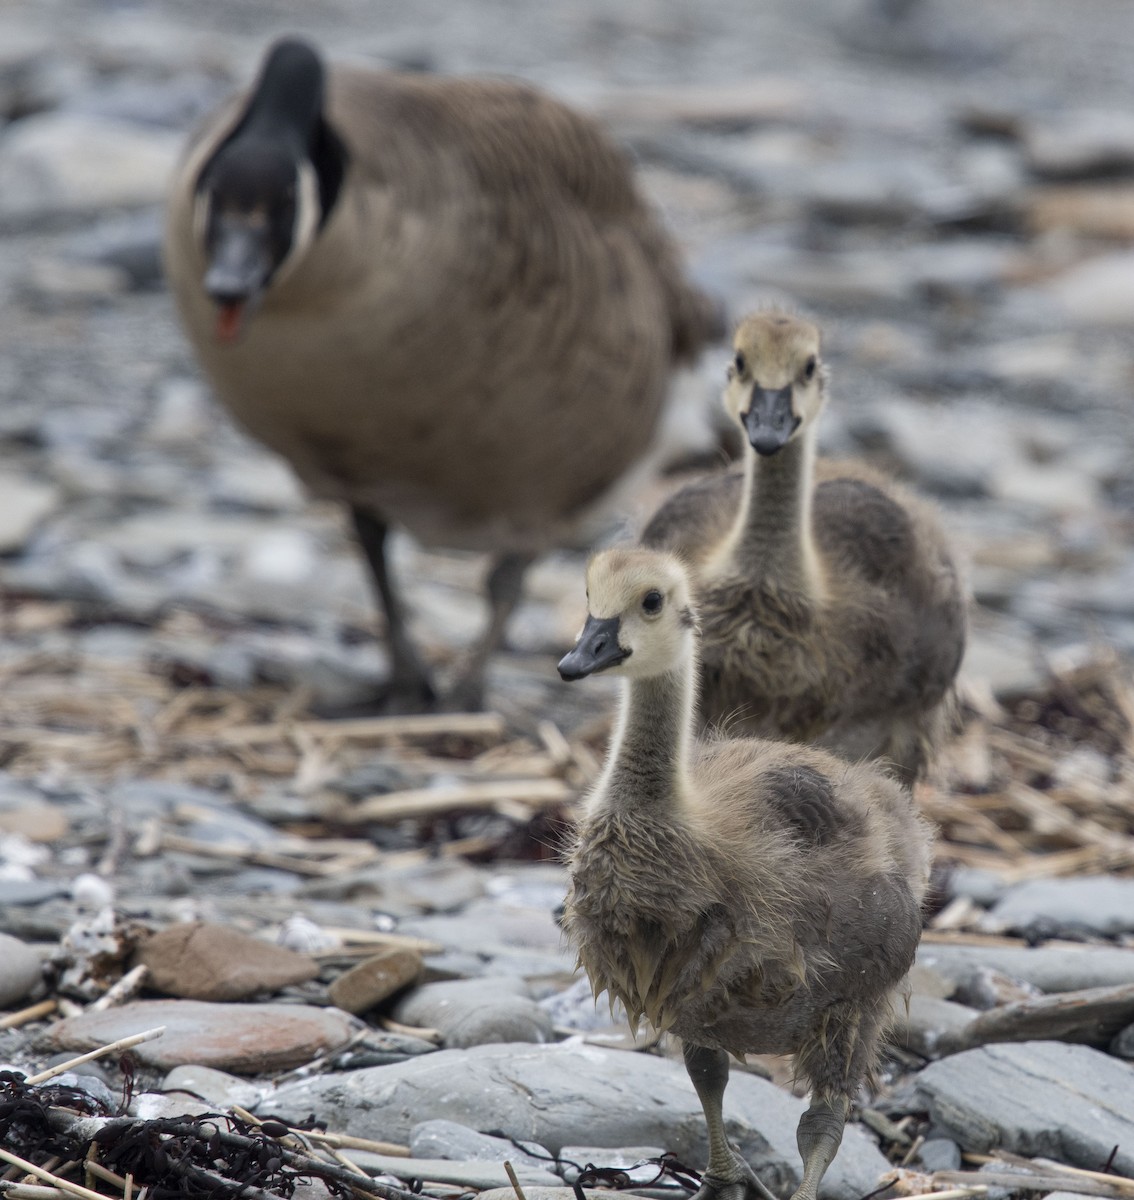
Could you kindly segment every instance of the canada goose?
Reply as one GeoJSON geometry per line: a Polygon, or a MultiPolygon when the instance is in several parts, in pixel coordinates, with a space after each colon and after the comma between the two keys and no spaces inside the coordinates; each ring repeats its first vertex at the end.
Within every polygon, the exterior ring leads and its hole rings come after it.
{"type": "Polygon", "coordinates": [[[805,1169],[795,1200],[815,1200],[820,1181],[837,1151],[852,1097],[874,1068],[891,992],[912,962],[921,932],[920,907],[927,886],[930,836],[905,789],[874,764],[850,764],[812,747],[749,738],[693,740],[694,696],[697,680],[696,620],[687,572],[671,555],[639,549],[604,551],[588,567],[588,617],[575,647],[558,665],[568,681],[605,669],[626,677],[621,712],[602,775],[588,801],[568,857],[571,877],[563,924],[596,991],[621,1001],[635,1026],[642,1017],[682,1038],[686,1065],[706,1115],[710,1158],[699,1197],[738,1200],[750,1192],[770,1195],[725,1140],[722,1109],[730,1053],[792,1053],[797,1072],[811,1083],[813,1096],[796,1135],[805,1169]]]}
{"type": "Polygon", "coordinates": [[[865,465],[816,461],[817,423],[827,396],[827,371],[820,358],[820,330],[809,322],[776,310],[747,317],[736,330],[724,401],[728,412],[743,425],[749,443],[743,468],[710,476],[676,492],[653,517],[641,538],[645,545],[677,552],[694,568],[703,627],[701,712],[706,722],[735,722],[736,731],[813,742],[850,759],[887,758],[909,786],[922,772],[948,721],[954,679],[962,657],[966,625],[964,592],[944,534],[929,508],[865,465]]]}
{"type": "Polygon", "coordinates": [[[219,398],[243,427],[288,460],[309,490],[347,505],[386,616],[392,672],[387,697],[395,708],[427,705],[436,697],[428,673],[407,633],[405,609],[384,554],[388,525],[397,521],[425,543],[492,552],[489,626],[464,673],[459,699],[476,701],[486,660],[501,639],[531,558],[551,546],[586,535],[586,519],[649,448],[662,409],[671,367],[693,357],[718,324],[717,310],[682,275],[674,245],[636,189],[628,162],[595,123],[524,84],[325,67],[315,49],[291,38],[273,45],[250,92],[212,117],[179,166],[167,211],[166,270],[187,334],[219,398]]]}

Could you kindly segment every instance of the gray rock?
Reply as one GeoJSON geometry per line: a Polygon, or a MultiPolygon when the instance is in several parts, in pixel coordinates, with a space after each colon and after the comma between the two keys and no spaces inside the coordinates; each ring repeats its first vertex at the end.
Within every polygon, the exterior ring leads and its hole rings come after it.
{"type": "Polygon", "coordinates": [[[561,1149],[559,1156],[562,1162],[561,1176],[568,1183],[573,1184],[589,1164],[602,1168],[616,1168],[624,1171],[632,1183],[640,1185],[651,1182],[658,1175],[658,1165],[647,1160],[659,1158],[664,1152],[660,1147],[636,1147],[608,1148],[589,1146],[566,1146],[561,1149]]]}
{"type": "Polygon", "coordinates": [[[146,1091],[137,1094],[132,1098],[127,1111],[130,1116],[143,1120],[175,1119],[185,1117],[193,1117],[216,1111],[216,1105],[182,1094],[170,1094],[146,1091]]]}
{"type": "Polygon", "coordinates": [[[446,949],[446,955],[430,959],[431,966],[449,965],[457,975],[518,975],[529,979],[537,977],[560,978],[565,982],[574,977],[575,962],[550,908],[506,907],[484,899],[468,905],[460,914],[431,916],[406,920],[398,926],[401,932],[441,943],[446,949]]]}
{"type": "Polygon", "coordinates": [[[970,1152],[987,1153],[997,1148],[1033,1157],[1047,1157],[1094,1170],[1118,1147],[1112,1165],[1118,1174],[1134,1173],[1134,1118],[1128,1100],[1134,1092],[1134,1067],[1088,1047],[1054,1042],[1029,1042],[984,1047],[963,1052],[930,1065],[916,1078],[919,1100],[928,1106],[931,1121],[970,1152]]]}
{"type": "Polygon", "coordinates": [[[490,1043],[548,1042],[554,1038],[551,1020],[543,1009],[532,999],[523,980],[495,977],[491,979],[457,980],[428,984],[413,991],[394,1007],[394,1016],[398,1021],[413,1026],[439,1029],[447,1047],[466,1047],[490,1043]]]}
{"type": "MultiPolygon", "coordinates": [[[[493,1125],[505,1135],[545,1146],[554,1153],[571,1144],[662,1145],[690,1163],[704,1162],[707,1151],[703,1113],[683,1067],[675,1061],[567,1043],[547,1046],[482,1046],[463,1051],[446,1050],[408,1063],[301,1081],[281,1087],[264,1107],[287,1121],[315,1112],[334,1129],[362,1136],[405,1140],[415,1124],[425,1117],[444,1118],[475,1126],[491,1112],[493,1125]]],[[[756,1076],[736,1071],[725,1098],[726,1128],[730,1139],[773,1190],[786,1194],[797,1186],[801,1173],[794,1132],[806,1104],[756,1076]]],[[[825,1180],[822,1195],[833,1200],[851,1200],[873,1189],[889,1164],[862,1130],[852,1125],[825,1180]]]]}
{"type": "Polygon", "coordinates": [[[615,1002],[613,1016],[606,994],[596,1003],[589,980],[583,976],[563,990],[541,1000],[540,1004],[556,1029],[586,1032],[609,1028],[613,1024],[625,1024],[625,1012],[620,1002],[615,1002]]]}
{"type": "Polygon", "coordinates": [[[973,1009],[946,999],[915,993],[909,997],[908,1005],[895,1004],[895,1016],[889,1037],[893,1044],[928,1058],[935,1058],[949,1050],[978,1013],[973,1009]]]}
{"type": "Polygon", "coordinates": [[[1054,279],[1042,290],[1042,294],[1055,304],[1065,317],[1078,324],[1088,324],[1128,326],[1134,319],[1134,252],[1128,250],[1095,257],[1070,268],[1054,279]]]}
{"type": "MultiPolygon", "coordinates": [[[[478,1189],[510,1188],[510,1180],[503,1164],[480,1160],[421,1159],[382,1155],[368,1151],[350,1150],[350,1158],[369,1173],[391,1175],[404,1181],[419,1180],[478,1189]]],[[[555,1187],[560,1178],[545,1167],[534,1167],[521,1162],[512,1162],[520,1184],[538,1187],[555,1187]]]]}
{"type": "Polygon", "coordinates": [[[920,1162],[927,1172],[960,1170],[962,1162],[962,1152],[957,1143],[948,1138],[933,1137],[925,1139],[919,1152],[920,1162]]]}
{"type": "Polygon", "coordinates": [[[1058,115],[1049,114],[1025,127],[1023,142],[1028,165],[1036,174],[1056,178],[1082,178],[1134,169],[1134,115],[1124,109],[1104,110],[1061,111],[1058,115]]]}
{"type": "Polygon", "coordinates": [[[1041,932],[1047,936],[1090,933],[1111,937],[1134,931],[1134,880],[1107,876],[1028,881],[1011,888],[991,911],[991,918],[1005,929],[1024,932],[1041,932]]]}
{"type": "Polygon", "coordinates": [[[544,1158],[527,1154],[510,1140],[485,1134],[457,1122],[435,1118],[415,1125],[410,1133],[409,1144],[412,1157],[502,1163],[509,1160],[516,1166],[522,1164],[534,1169],[544,1171],[551,1169],[548,1152],[540,1146],[530,1146],[544,1158]]]}
{"type": "Polygon", "coordinates": [[[11,125],[0,141],[0,214],[8,216],[91,210],[105,207],[153,205],[162,199],[181,144],[181,136],[101,117],[60,112],[37,115],[11,125]]]}
{"type": "Polygon", "coordinates": [[[0,554],[8,554],[22,549],[36,528],[59,504],[61,497],[58,487],[6,471],[0,477],[0,554]]]}
{"type": "Polygon", "coordinates": [[[1005,894],[1008,886],[1000,875],[987,869],[956,865],[950,872],[947,885],[949,898],[966,897],[983,907],[991,907],[1005,894]]]}
{"type": "Polygon", "coordinates": [[[350,1017],[336,1010],[286,1004],[221,1004],[183,1000],[138,1001],[100,1012],[86,1012],[54,1024],[49,1031],[50,1041],[59,1048],[86,1050],[150,1029],[165,1025],[163,1036],[135,1047],[133,1053],[146,1065],[166,1070],[190,1062],[244,1074],[278,1071],[297,1066],[347,1043],[354,1029],[350,1017]]]}
{"type": "Polygon", "coordinates": [[[989,628],[975,626],[969,631],[961,670],[963,677],[989,690],[997,700],[1009,700],[1034,691],[1041,687],[1046,677],[1041,660],[1039,646],[1031,637],[1003,627],[989,628]]]}
{"type": "Polygon", "coordinates": [[[12,1008],[27,997],[41,980],[41,958],[37,951],[20,940],[5,933],[0,934],[0,1009],[12,1008]]]}
{"type": "Polygon", "coordinates": [[[235,1104],[247,1109],[255,1105],[264,1094],[265,1088],[220,1070],[198,1064],[189,1064],[175,1068],[167,1074],[162,1083],[163,1093],[184,1092],[214,1107],[226,1108],[235,1104]]]}
{"type": "Polygon", "coordinates": [[[917,961],[952,979],[963,980],[976,968],[997,970],[1012,978],[1025,981],[1046,992],[1063,992],[1092,987],[1106,987],[1134,983],[1134,950],[1097,946],[1066,948],[1060,947],[968,946],[925,943],[919,950],[917,961]]]}
{"type": "Polygon", "coordinates": [[[134,213],[109,219],[72,237],[67,244],[68,256],[81,263],[91,263],[111,268],[121,273],[128,286],[134,289],[154,289],[161,285],[162,277],[161,251],[162,223],[161,213],[155,210],[134,213]]]}
{"type": "MultiPolygon", "coordinates": [[[[571,1187],[531,1187],[525,1189],[526,1200],[576,1200],[577,1192],[571,1187]]],[[[515,1190],[510,1186],[506,1188],[489,1189],[479,1193],[478,1200],[515,1200],[515,1190]]],[[[610,1192],[605,1189],[580,1189],[581,1194],[588,1200],[609,1200],[610,1192]]]]}
{"type": "Polygon", "coordinates": [[[1134,1059],[1134,1024],[1128,1026],[1113,1039],[1109,1049],[1111,1054],[1127,1059],[1134,1059]]]}

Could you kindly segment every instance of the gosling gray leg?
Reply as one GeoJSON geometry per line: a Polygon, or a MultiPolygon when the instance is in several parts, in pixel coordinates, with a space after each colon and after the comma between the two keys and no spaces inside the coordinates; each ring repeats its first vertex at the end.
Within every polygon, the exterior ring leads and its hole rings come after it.
{"type": "Polygon", "coordinates": [[[840,1147],[850,1103],[846,1096],[816,1097],[801,1118],[797,1131],[797,1143],[804,1166],[803,1179],[790,1200],[817,1200],[820,1183],[840,1147]]]}
{"type": "Polygon", "coordinates": [[[366,510],[351,508],[351,514],[357,539],[365,555],[375,587],[376,596],[386,617],[387,639],[391,661],[391,673],[388,682],[380,691],[375,707],[385,711],[400,712],[419,712],[431,708],[436,700],[436,694],[428,672],[409,636],[402,599],[396,587],[386,559],[385,547],[389,526],[366,510]]]}
{"type": "Polygon", "coordinates": [[[493,564],[486,581],[486,592],[490,610],[489,624],[481,638],[466,657],[456,682],[447,699],[447,706],[456,710],[477,711],[483,707],[486,668],[489,660],[502,643],[507,624],[520,600],[524,576],[535,556],[525,554],[510,554],[498,558],[493,564]]]}
{"type": "Polygon", "coordinates": [[[729,1146],[725,1134],[723,1118],[723,1098],[729,1075],[727,1052],[683,1043],[683,1051],[686,1068],[703,1108],[708,1129],[709,1161],[699,1190],[692,1200],[752,1200],[753,1196],[765,1200],[775,1200],[774,1196],[758,1178],[748,1164],[729,1146]]]}

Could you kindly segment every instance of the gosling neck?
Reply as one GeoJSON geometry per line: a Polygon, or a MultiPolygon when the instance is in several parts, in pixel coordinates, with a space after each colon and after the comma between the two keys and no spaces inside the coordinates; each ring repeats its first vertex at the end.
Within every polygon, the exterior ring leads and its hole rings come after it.
{"type": "Polygon", "coordinates": [[[686,793],[687,768],[693,721],[693,682],[697,666],[694,659],[665,674],[625,682],[619,718],[612,740],[601,794],[614,809],[661,812],[676,807],[686,793]]]}
{"type": "Polygon", "coordinates": [[[761,570],[785,588],[820,599],[823,591],[823,578],[812,531],[812,505],[816,431],[811,425],[772,456],[760,456],[750,446],[747,450],[743,498],[730,541],[731,550],[747,564],[759,564],[761,570]]]}

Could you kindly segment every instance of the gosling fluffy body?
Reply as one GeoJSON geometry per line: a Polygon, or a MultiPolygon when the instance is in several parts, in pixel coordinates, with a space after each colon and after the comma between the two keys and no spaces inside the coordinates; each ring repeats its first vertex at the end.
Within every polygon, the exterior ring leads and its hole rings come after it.
{"type": "Polygon", "coordinates": [[[743,732],[810,742],[852,760],[878,757],[892,762],[907,785],[921,774],[948,726],[954,681],[963,653],[966,624],[964,591],[949,545],[931,508],[865,465],[816,461],[816,428],[827,394],[827,372],[820,358],[820,331],[810,322],[775,311],[749,316],[737,328],[724,406],[749,434],[744,465],[686,485],[662,506],[643,531],[643,544],[678,552],[694,571],[703,627],[701,709],[705,721],[743,732]]]}
{"type": "Polygon", "coordinates": [[[248,432],[285,457],[313,493],[340,501],[382,527],[371,539],[379,556],[386,522],[398,522],[424,542],[524,557],[585,534],[585,519],[651,446],[673,365],[695,355],[718,320],[712,306],[682,275],[675,247],[637,190],[626,159],[595,123],[525,84],[324,66],[312,48],[291,39],[272,48],[254,88],[211,118],[181,164],[169,200],[166,253],[169,280],[188,336],[222,403],[248,432]]]}
{"type": "Polygon", "coordinates": [[[679,560],[647,549],[598,554],[588,569],[588,624],[559,669],[569,679],[588,672],[588,664],[626,676],[623,704],[605,768],[579,823],[568,857],[571,881],[563,925],[596,991],[621,1001],[634,1024],[643,1018],[680,1036],[710,1124],[712,1192],[754,1183],[724,1145],[713,1152],[715,1115],[728,1073],[722,1056],[761,1052],[793,1054],[797,1071],[813,1086],[812,1107],[800,1130],[806,1186],[816,1185],[838,1144],[850,1098],[873,1070],[893,990],[912,964],[921,929],[920,911],[928,880],[930,836],[907,791],[872,763],[850,764],[816,748],[750,738],[693,740],[697,647],[691,586],[679,560]],[[816,1141],[803,1135],[814,1124],[834,1128],[816,1141]]]}

